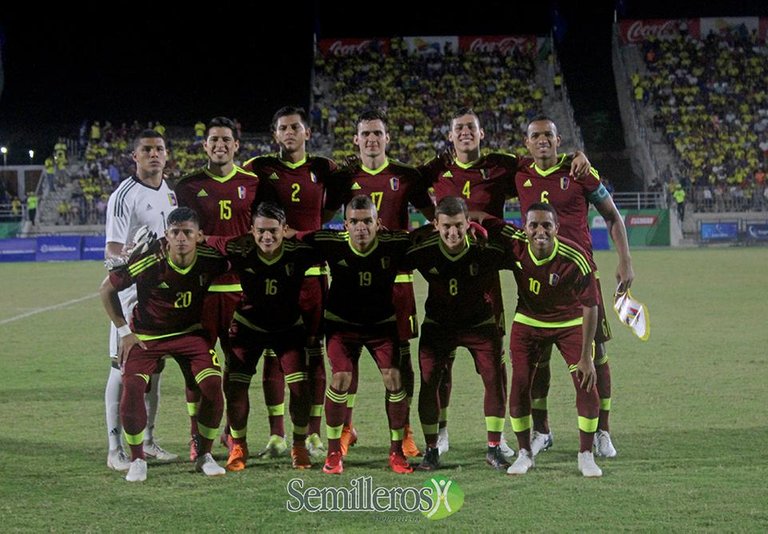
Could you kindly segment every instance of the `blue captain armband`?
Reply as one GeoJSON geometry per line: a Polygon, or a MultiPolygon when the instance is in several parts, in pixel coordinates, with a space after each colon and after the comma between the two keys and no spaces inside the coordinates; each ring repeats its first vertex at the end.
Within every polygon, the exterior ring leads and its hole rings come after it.
{"type": "Polygon", "coordinates": [[[596,204],[608,197],[610,197],[610,194],[603,184],[601,183],[596,190],[589,194],[588,199],[591,204],[596,204]]]}

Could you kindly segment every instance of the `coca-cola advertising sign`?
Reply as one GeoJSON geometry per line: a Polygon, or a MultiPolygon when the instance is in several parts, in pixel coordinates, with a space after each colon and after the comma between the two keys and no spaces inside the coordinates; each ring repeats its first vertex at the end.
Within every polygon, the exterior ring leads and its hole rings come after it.
{"type": "Polygon", "coordinates": [[[490,53],[499,53],[503,55],[507,55],[514,52],[521,53],[525,55],[534,55],[536,51],[537,41],[535,36],[459,36],[459,48],[464,52],[487,54],[490,53]]]}
{"type": "Polygon", "coordinates": [[[632,44],[644,42],[650,38],[654,38],[660,40],[668,40],[684,34],[687,34],[694,38],[700,39],[700,23],[699,19],[651,19],[649,20],[624,20],[619,23],[620,36],[624,44],[632,44]]]}
{"type": "Polygon", "coordinates": [[[389,55],[389,39],[373,38],[339,38],[337,39],[321,39],[318,43],[318,48],[321,54],[325,57],[333,56],[336,57],[346,57],[371,52],[377,53],[383,55],[389,55]]]}

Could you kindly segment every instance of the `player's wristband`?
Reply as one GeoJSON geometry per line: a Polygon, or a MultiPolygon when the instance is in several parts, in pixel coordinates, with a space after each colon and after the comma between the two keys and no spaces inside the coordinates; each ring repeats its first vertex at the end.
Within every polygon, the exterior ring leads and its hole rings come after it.
{"type": "Polygon", "coordinates": [[[121,339],[133,333],[129,326],[129,325],[126,324],[122,326],[117,328],[117,332],[121,339]]]}

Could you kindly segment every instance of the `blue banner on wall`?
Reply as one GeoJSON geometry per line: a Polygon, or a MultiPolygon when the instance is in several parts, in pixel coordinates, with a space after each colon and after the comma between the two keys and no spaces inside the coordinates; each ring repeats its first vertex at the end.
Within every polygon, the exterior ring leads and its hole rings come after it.
{"type": "Polygon", "coordinates": [[[730,222],[702,222],[700,230],[701,234],[701,239],[706,241],[717,240],[736,240],[738,236],[738,221],[732,221],[730,222]]]}
{"type": "Polygon", "coordinates": [[[104,260],[105,242],[105,236],[83,236],[81,260],[104,260]]]}
{"type": "Polygon", "coordinates": [[[764,241],[768,241],[768,223],[746,223],[746,234],[748,239],[764,241]]]}
{"type": "Polygon", "coordinates": [[[81,255],[81,246],[82,236],[42,236],[37,238],[37,248],[36,261],[52,261],[79,260],[81,255]]]}
{"type": "Polygon", "coordinates": [[[33,238],[13,238],[0,240],[0,262],[31,261],[35,261],[37,240],[33,238]]]}

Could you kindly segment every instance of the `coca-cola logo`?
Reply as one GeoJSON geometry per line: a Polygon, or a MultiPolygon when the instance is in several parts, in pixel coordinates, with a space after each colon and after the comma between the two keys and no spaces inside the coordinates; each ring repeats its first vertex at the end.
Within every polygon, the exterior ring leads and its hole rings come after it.
{"type": "Polygon", "coordinates": [[[497,41],[488,41],[482,38],[478,38],[470,42],[469,51],[479,53],[486,53],[499,52],[503,54],[507,54],[515,49],[525,49],[529,44],[528,38],[523,37],[506,37],[497,41]]]}
{"type": "Polygon", "coordinates": [[[332,43],[328,49],[331,54],[337,56],[346,56],[358,54],[366,52],[372,48],[372,42],[374,41],[368,40],[361,41],[358,43],[345,43],[339,40],[332,43]]]}
{"type": "Polygon", "coordinates": [[[675,20],[668,20],[658,23],[650,23],[647,21],[634,21],[629,27],[626,33],[628,42],[638,42],[646,40],[650,37],[654,37],[658,39],[669,39],[679,34],[679,22],[675,20]]]}

